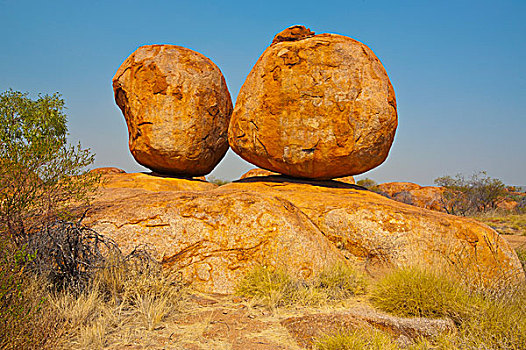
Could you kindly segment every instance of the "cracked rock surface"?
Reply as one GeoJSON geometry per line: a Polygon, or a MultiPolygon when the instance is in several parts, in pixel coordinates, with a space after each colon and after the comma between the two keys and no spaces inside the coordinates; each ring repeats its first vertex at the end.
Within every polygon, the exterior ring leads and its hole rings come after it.
{"type": "Polygon", "coordinates": [[[417,265],[432,269],[440,266],[452,274],[459,274],[467,281],[475,285],[495,287],[501,284],[523,281],[525,277],[519,260],[507,242],[492,229],[471,219],[457,217],[397,202],[359,187],[337,181],[296,180],[279,176],[253,177],[218,187],[203,181],[187,179],[167,179],[144,174],[106,174],[106,180],[84,221],[98,232],[113,239],[126,254],[142,243],[150,245],[156,258],[164,263],[165,267],[178,272],[198,290],[210,293],[233,293],[238,282],[244,275],[258,265],[286,267],[293,276],[303,279],[312,278],[325,268],[337,263],[353,263],[375,276],[398,266],[417,265]]]}
{"type": "Polygon", "coordinates": [[[129,148],[136,161],[142,165],[158,173],[192,176],[206,175],[218,164],[228,150],[227,131],[232,108],[231,98],[224,78],[218,67],[208,58],[189,49],[173,45],[147,45],[139,48],[126,59],[113,78],[113,86],[116,102],[125,116],[129,134],[129,148]]]}
{"type": "Polygon", "coordinates": [[[304,27],[294,26],[278,34],[271,46],[266,49],[251,71],[239,93],[229,127],[229,143],[233,150],[245,160],[259,167],[289,176],[319,179],[327,179],[359,174],[378,166],[386,159],[394,137],[397,125],[397,115],[394,91],[384,68],[373,52],[364,44],[345,36],[333,34],[316,35],[304,27]]]}

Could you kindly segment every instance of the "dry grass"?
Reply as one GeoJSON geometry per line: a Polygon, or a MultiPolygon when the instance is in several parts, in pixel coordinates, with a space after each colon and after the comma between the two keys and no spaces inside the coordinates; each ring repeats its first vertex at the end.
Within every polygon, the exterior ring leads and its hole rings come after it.
{"type": "Polygon", "coordinates": [[[2,236],[0,242],[0,349],[54,348],[58,344],[57,340],[61,334],[61,329],[55,328],[57,318],[47,297],[46,284],[44,280],[27,272],[28,263],[34,258],[23,249],[18,249],[2,236]]]}
{"type": "Polygon", "coordinates": [[[457,325],[459,332],[456,336],[444,335],[435,339],[425,340],[415,344],[415,348],[461,349],[526,349],[526,286],[516,286],[506,290],[501,290],[500,293],[469,290],[459,282],[450,279],[443,274],[428,272],[414,268],[397,270],[380,281],[374,290],[371,299],[374,305],[383,310],[394,314],[406,316],[449,317],[453,319],[457,325]]]}
{"type": "Polygon", "coordinates": [[[466,307],[471,301],[469,292],[457,281],[451,279],[445,275],[438,272],[428,271],[415,267],[406,267],[389,274],[377,283],[371,294],[371,301],[373,305],[382,310],[396,315],[406,317],[410,316],[439,318],[444,317],[450,317],[456,320],[460,319],[471,311],[466,307]]]}
{"type": "Polygon", "coordinates": [[[495,211],[493,212],[484,213],[473,216],[473,218],[486,224],[494,229],[501,234],[526,235],[526,213],[512,214],[504,212],[495,211]]]}
{"type": "Polygon", "coordinates": [[[398,345],[393,340],[390,336],[380,331],[374,330],[359,329],[349,332],[344,331],[329,335],[319,338],[315,344],[315,348],[319,350],[392,350],[399,349],[398,345]]]}
{"type": "Polygon", "coordinates": [[[318,277],[308,282],[293,278],[283,269],[273,269],[262,266],[256,268],[241,280],[237,289],[238,294],[252,299],[254,304],[259,304],[273,310],[280,307],[323,305],[332,300],[342,300],[365,292],[365,281],[363,275],[351,266],[340,264],[326,268],[318,277]]]}
{"type": "Polygon", "coordinates": [[[514,250],[516,251],[516,252],[520,262],[521,262],[522,265],[525,272],[526,272],[526,247],[521,247],[514,250]]]}
{"type": "Polygon", "coordinates": [[[52,301],[56,311],[68,332],[65,341],[65,348],[96,349],[116,345],[125,345],[134,339],[134,334],[138,331],[148,332],[156,329],[180,311],[184,293],[181,283],[164,275],[160,267],[151,265],[147,266],[140,263],[133,263],[129,262],[111,264],[96,275],[91,288],[87,291],[79,295],[65,291],[53,296],[52,301]]]}

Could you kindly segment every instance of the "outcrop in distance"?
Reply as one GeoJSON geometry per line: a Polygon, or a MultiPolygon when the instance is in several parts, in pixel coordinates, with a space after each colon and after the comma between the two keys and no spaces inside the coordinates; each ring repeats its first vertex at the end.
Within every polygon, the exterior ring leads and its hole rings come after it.
{"type": "Polygon", "coordinates": [[[302,26],[294,26],[278,34],[270,47],[265,50],[246,79],[239,93],[229,127],[229,143],[232,149],[245,160],[259,167],[293,177],[324,179],[343,177],[362,173],[379,165],[386,159],[393,140],[397,125],[397,116],[395,94],[386,72],[379,60],[367,46],[343,35],[329,34],[316,35],[302,26]]]}
{"type": "Polygon", "coordinates": [[[444,206],[446,202],[444,195],[445,188],[433,186],[421,186],[417,184],[405,182],[390,182],[388,183],[383,183],[378,185],[378,190],[386,194],[391,198],[397,201],[427,209],[445,212],[444,206]]]}
{"type": "MultiPolygon", "coordinates": [[[[264,169],[256,168],[250,170],[242,175],[241,174],[240,180],[241,180],[252,177],[261,177],[274,176],[272,175],[278,176],[282,176],[282,174],[277,173],[266,170],[264,169]]],[[[355,184],[355,180],[353,176],[348,176],[346,177],[333,179],[340,182],[343,182],[349,184],[355,184]]]]}
{"type": "Polygon", "coordinates": [[[209,59],[203,55],[183,47],[172,45],[147,45],[139,48],[126,59],[113,78],[113,86],[116,102],[125,117],[129,133],[129,148],[136,161],[142,165],[158,173],[188,176],[199,176],[209,174],[224,156],[228,148],[227,133],[229,121],[232,111],[232,101],[224,78],[218,67],[209,59]]]}

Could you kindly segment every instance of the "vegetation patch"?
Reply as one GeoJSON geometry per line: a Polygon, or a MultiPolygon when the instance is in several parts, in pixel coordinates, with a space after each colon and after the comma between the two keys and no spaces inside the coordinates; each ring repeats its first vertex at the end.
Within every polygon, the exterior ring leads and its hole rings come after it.
{"type": "Polygon", "coordinates": [[[320,350],[394,350],[399,348],[398,346],[389,335],[380,331],[367,329],[359,329],[349,332],[344,331],[322,337],[315,342],[315,349],[320,350]]]}
{"type": "Polygon", "coordinates": [[[417,345],[422,347],[426,344],[435,347],[447,349],[478,349],[482,348],[493,349],[523,349],[526,342],[526,286],[515,286],[497,293],[486,293],[482,291],[473,291],[469,290],[459,282],[449,279],[442,274],[423,270],[416,268],[404,268],[390,274],[380,281],[373,291],[371,300],[375,306],[382,310],[402,316],[451,317],[455,322],[459,330],[458,334],[454,336],[442,336],[435,339],[420,341],[417,345]]]}
{"type": "Polygon", "coordinates": [[[493,211],[485,214],[472,215],[473,218],[486,224],[501,234],[526,235],[526,213],[522,213],[512,214],[504,212],[493,211]]]}
{"type": "Polygon", "coordinates": [[[524,271],[526,272],[526,247],[520,247],[515,250],[519,259],[519,260],[521,263],[524,271]]]}
{"type": "Polygon", "coordinates": [[[255,302],[271,309],[283,307],[314,305],[320,305],[332,300],[342,300],[358,294],[365,294],[365,281],[363,275],[350,265],[338,264],[325,269],[314,279],[310,281],[305,281],[291,277],[285,269],[276,269],[260,266],[249,273],[240,282],[237,289],[239,295],[250,298],[255,302]]]}
{"type": "Polygon", "coordinates": [[[415,267],[406,267],[389,274],[379,281],[372,292],[371,299],[373,305],[382,310],[396,315],[406,317],[410,316],[439,318],[444,317],[449,317],[459,320],[470,310],[465,308],[470,299],[470,294],[457,281],[450,279],[444,275],[437,272],[426,271],[415,267]]]}

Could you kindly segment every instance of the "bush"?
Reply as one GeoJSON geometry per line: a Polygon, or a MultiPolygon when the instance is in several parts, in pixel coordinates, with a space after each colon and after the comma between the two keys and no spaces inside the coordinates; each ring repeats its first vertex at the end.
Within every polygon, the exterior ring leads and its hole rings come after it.
{"type": "Polygon", "coordinates": [[[265,266],[259,266],[245,276],[240,282],[237,289],[237,293],[243,296],[253,298],[257,302],[265,306],[273,309],[277,307],[289,305],[294,301],[294,292],[293,281],[289,275],[282,269],[271,270],[265,266]]]}
{"type": "Polygon", "coordinates": [[[65,330],[63,340],[66,344],[65,348],[74,347],[84,349],[100,348],[118,344],[122,346],[131,345],[136,339],[131,338],[146,336],[140,332],[148,332],[156,329],[165,321],[180,311],[185,294],[184,285],[180,279],[165,275],[160,264],[153,260],[145,249],[137,249],[129,255],[113,254],[106,260],[106,264],[96,271],[89,286],[79,293],[66,289],[52,294],[50,299],[61,327],[65,330]]]}
{"type": "Polygon", "coordinates": [[[227,184],[231,182],[230,181],[216,178],[212,177],[210,177],[208,182],[218,185],[218,186],[222,186],[227,184]]]}
{"type": "Polygon", "coordinates": [[[66,117],[63,112],[64,102],[57,94],[40,96],[35,100],[30,99],[26,94],[10,90],[0,95],[0,256],[2,263],[0,274],[0,296],[1,348],[39,348],[52,345],[58,337],[59,327],[55,328],[56,316],[46,296],[49,281],[42,278],[51,275],[34,273],[39,270],[56,273],[51,281],[58,285],[56,277],[60,276],[62,285],[79,282],[79,271],[85,270],[84,260],[76,258],[86,253],[85,241],[78,244],[71,244],[78,236],[69,236],[68,232],[54,229],[54,223],[61,219],[73,219],[72,208],[87,203],[98,182],[98,176],[85,174],[83,169],[93,161],[93,156],[79,145],[75,147],[67,145],[66,117]],[[72,256],[74,261],[66,262],[72,256]],[[53,241],[56,245],[48,244],[53,241]]]}
{"type": "Polygon", "coordinates": [[[499,200],[507,195],[506,186],[498,179],[487,176],[486,172],[482,171],[472,175],[468,180],[461,174],[457,174],[454,178],[450,176],[441,177],[434,180],[435,184],[445,188],[443,206],[447,213],[455,215],[464,215],[475,212],[485,212],[490,209],[495,209],[499,200]]]}
{"type": "Polygon", "coordinates": [[[64,102],[58,94],[41,96],[33,101],[25,94],[10,90],[0,95],[0,233],[9,235],[21,243],[35,230],[39,229],[45,223],[59,218],[64,219],[70,217],[69,208],[74,200],[78,203],[87,202],[98,181],[98,176],[86,174],[83,169],[92,163],[94,158],[88,150],[82,150],[79,144],[75,147],[67,145],[66,117],[63,112],[64,102]]]}
{"type": "Polygon", "coordinates": [[[34,258],[28,266],[34,273],[47,279],[55,291],[66,289],[79,293],[89,288],[96,273],[109,264],[108,258],[113,259],[117,257],[123,259],[122,254],[116,244],[110,239],[104,237],[88,227],[82,226],[80,222],[56,221],[47,225],[27,238],[27,250],[33,253],[34,258]]]}

